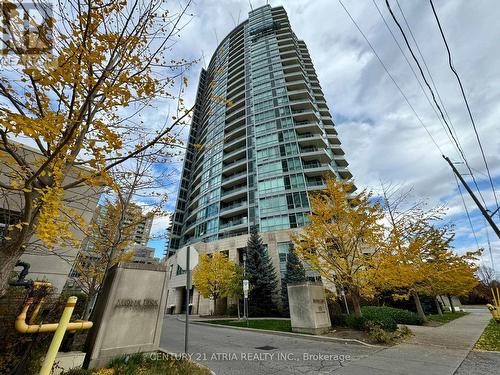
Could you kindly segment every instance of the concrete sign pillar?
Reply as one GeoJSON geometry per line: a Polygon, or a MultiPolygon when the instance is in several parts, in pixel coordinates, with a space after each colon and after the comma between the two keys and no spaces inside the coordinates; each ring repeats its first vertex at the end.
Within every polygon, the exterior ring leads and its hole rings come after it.
{"type": "Polygon", "coordinates": [[[290,315],[291,319],[292,331],[301,333],[318,334],[327,332],[331,327],[331,323],[323,285],[317,283],[305,282],[296,284],[288,284],[288,294],[290,315]]]}
{"type": "Polygon", "coordinates": [[[94,326],[90,332],[87,342],[87,355],[86,362],[90,368],[105,366],[111,359],[124,354],[153,351],[158,350],[166,298],[166,288],[167,274],[165,265],[159,264],[120,263],[109,270],[104,287],[98,300],[92,318],[94,326]]]}

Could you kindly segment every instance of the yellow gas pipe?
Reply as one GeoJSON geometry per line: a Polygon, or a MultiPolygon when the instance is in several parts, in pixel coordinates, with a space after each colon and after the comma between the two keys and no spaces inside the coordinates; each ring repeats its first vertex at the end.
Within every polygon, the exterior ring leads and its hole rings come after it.
{"type": "MultiPolygon", "coordinates": [[[[33,302],[33,298],[28,298],[22,309],[20,314],[16,317],[15,326],[16,330],[21,333],[39,333],[54,332],[58,327],[59,323],[37,324],[27,324],[26,321],[27,313],[29,309],[33,302]]],[[[76,321],[68,324],[67,330],[72,331],[89,329],[92,327],[93,323],[89,321],[76,321]]],[[[34,313],[38,314],[41,304],[41,300],[36,307],[34,313]]],[[[30,320],[30,323],[34,322],[34,318],[37,318],[32,316],[30,320]]]]}
{"type": "MultiPolygon", "coordinates": [[[[39,324],[34,324],[44,301],[43,297],[40,298],[29,320],[29,324],[26,323],[27,312],[33,303],[33,297],[27,299],[20,313],[17,317],[15,323],[15,329],[21,333],[38,333],[55,332],[49,348],[46,355],[39,374],[42,375],[49,375],[66,331],[75,332],[73,331],[90,329],[94,324],[89,321],[82,321],[68,322],[71,318],[73,311],[77,301],[77,297],[73,296],[68,298],[64,311],[61,316],[59,323],[39,324]]],[[[35,289],[42,287],[51,287],[51,283],[41,282],[32,282],[35,289]]]]}
{"type": "Polygon", "coordinates": [[[58,326],[57,327],[50,345],[42,365],[39,375],[50,375],[57,354],[65,333],[68,328],[71,317],[75,306],[77,301],[77,297],[72,296],[68,298],[64,311],[61,316],[59,323],[54,325],[58,326]]]}

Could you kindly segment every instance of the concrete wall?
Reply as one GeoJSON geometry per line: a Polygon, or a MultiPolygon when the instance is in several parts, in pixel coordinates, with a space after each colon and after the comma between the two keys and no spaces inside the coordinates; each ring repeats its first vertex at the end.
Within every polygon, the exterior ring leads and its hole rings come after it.
{"type": "Polygon", "coordinates": [[[120,355],[148,351],[153,351],[158,349],[166,298],[166,278],[165,265],[161,265],[130,263],[121,263],[112,268],[96,305],[94,324],[87,341],[89,349],[86,361],[92,368],[104,365],[111,359],[120,355]]]}

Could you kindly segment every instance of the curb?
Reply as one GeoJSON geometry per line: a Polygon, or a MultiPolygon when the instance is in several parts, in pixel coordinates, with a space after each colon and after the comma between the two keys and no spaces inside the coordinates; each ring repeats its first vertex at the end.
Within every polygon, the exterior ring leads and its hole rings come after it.
{"type": "MultiPolygon", "coordinates": [[[[216,324],[208,323],[202,321],[190,320],[192,324],[215,327],[220,328],[226,328],[230,329],[248,331],[264,333],[274,335],[306,339],[314,341],[331,342],[335,342],[354,343],[369,347],[384,349],[387,347],[377,345],[369,344],[356,339],[348,339],[331,337],[310,335],[298,333],[277,331],[257,329],[253,328],[241,327],[229,326],[220,324],[216,324]]],[[[175,318],[181,322],[185,322],[179,318],[175,318]]]]}

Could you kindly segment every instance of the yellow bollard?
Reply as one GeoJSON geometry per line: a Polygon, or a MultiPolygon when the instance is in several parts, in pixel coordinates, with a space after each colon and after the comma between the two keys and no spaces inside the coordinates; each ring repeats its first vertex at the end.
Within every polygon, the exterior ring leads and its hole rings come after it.
{"type": "Polygon", "coordinates": [[[44,360],[40,371],[39,375],[50,375],[55,359],[62,341],[73,312],[75,306],[77,301],[77,297],[71,295],[68,299],[64,310],[62,314],[58,325],[44,360]]]}

